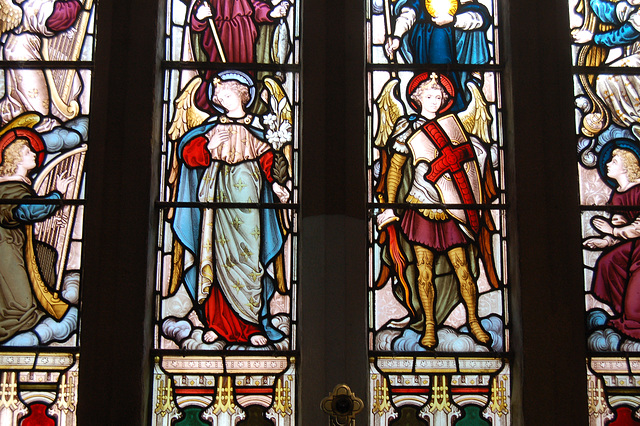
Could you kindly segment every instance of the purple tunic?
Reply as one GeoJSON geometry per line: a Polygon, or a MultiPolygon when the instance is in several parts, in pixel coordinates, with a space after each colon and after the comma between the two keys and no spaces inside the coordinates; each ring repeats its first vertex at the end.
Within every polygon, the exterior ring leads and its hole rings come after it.
{"type": "Polygon", "coordinates": [[[454,219],[440,220],[431,220],[424,217],[417,212],[409,209],[404,215],[402,221],[401,226],[409,241],[422,245],[439,252],[446,251],[454,247],[468,244],[468,240],[457,224],[454,219]]]}
{"type": "MultiPolygon", "coordinates": [[[[629,239],[614,246],[600,256],[597,262],[593,283],[593,292],[600,299],[608,304],[618,316],[610,321],[613,326],[625,335],[640,341],[640,272],[640,241],[636,239],[629,239]]],[[[615,206],[640,206],[640,184],[636,185],[623,193],[613,192],[609,204],[615,206]]],[[[627,224],[631,224],[640,214],[640,207],[638,211],[620,211],[615,213],[624,217],[627,224]]]]}

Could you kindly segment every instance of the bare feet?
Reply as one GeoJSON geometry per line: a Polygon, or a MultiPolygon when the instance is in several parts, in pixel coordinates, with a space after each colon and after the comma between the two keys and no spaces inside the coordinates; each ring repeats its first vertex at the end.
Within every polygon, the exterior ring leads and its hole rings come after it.
{"type": "Polygon", "coordinates": [[[255,346],[263,346],[267,344],[267,340],[265,336],[258,334],[256,334],[250,337],[250,339],[251,344],[255,346]]]}
{"type": "Polygon", "coordinates": [[[215,332],[210,330],[204,334],[203,339],[206,343],[210,343],[214,342],[217,338],[218,337],[215,333],[215,332]]]}

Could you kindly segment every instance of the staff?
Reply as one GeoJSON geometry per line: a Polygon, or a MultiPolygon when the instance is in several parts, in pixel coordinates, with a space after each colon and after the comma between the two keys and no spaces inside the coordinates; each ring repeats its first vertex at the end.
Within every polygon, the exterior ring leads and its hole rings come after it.
{"type": "Polygon", "coordinates": [[[207,20],[211,29],[217,49],[219,53],[221,62],[226,63],[227,62],[223,47],[217,30],[215,26],[211,9],[211,5],[206,1],[198,10],[196,13],[196,17],[201,20],[204,17],[197,16],[202,13],[207,16],[207,20]],[[204,12],[200,12],[203,10],[204,8],[204,12]]]}

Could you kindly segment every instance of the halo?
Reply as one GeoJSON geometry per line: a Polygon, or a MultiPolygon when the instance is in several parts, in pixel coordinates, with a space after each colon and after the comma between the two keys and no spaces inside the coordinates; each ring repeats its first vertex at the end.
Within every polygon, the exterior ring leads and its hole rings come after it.
{"type": "Polygon", "coordinates": [[[431,78],[431,74],[436,74],[440,84],[442,85],[449,96],[447,103],[442,106],[438,112],[442,113],[448,110],[453,104],[455,93],[453,84],[449,78],[444,75],[431,72],[426,72],[415,76],[411,79],[407,87],[406,96],[411,106],[415,111],[419,111],[420,109],[419,105],[411,98],[411,95],[422,82],[431,78]]]}
{"type": "MultiPolygon", "coordinates": [[[[209,85],[208,93],[209,99],[213,99],[214,95],[214,88],[218,81],[236,81],[248,87],[249,91],[250,99],[245,108],[249,108],[251,106],[255,99],[256,90],[254,81],[249,75],[243,72],[235,70],[225,70],[217,74],[209,85]]],[[[224,113],[224,109],[212,102],[213,107],[219,112],[224,113]]]]}
{"type": "Polygon", "coordinates": [[[45,156],[45,146],[43,140],[37,132],[28,128],[13,128],[0,137],[0,156],[3,154],[8,145],[15,141],[16,139],[21,138],[27,139],[30,147],[36,154],[36,166],[39,167],[43,164],[45,156]]]}
{"type": "Polygon", "coordinates": [[[633,153],[640,162],[640,147],[637,142],[626,138],[617,138],[619,139],[614,139],[608,142],[603,146],[598,155],[597,165],[598,171],[603,181],[610,187],[615,188],[618,186],[615,180],[608,177],[606,165],[611,159],[613,150],[620,148],[633,152],[633,153]]]}

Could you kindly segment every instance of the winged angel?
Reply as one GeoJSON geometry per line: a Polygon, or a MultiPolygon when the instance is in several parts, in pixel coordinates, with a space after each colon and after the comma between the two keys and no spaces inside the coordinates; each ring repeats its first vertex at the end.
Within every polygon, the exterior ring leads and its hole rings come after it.
{"type": "Polygon", "coordinates": [[[480,323],[477,311],[478,290],[477,281],[479,274],[477,257],[481,258],[490,286],[499,288],[492,250],[491,239],[496,229],[490,212],[476,208],[477,204],[490,203],[497,197],[492,168],[490,138],[490,116],[483,95],[474,83],[467,84],[473,96],[469,107],[458,115],[446,114],[454,100],[453,83],[444,75],[424,73],[413,77],[407,87],[407,99],[417,114],[406,115],[403,104],[396,98],[398,79],[388,80],[376,102],[379,113],[379,126],[374,145],[379,149],[381,169],[376,191],[380,202],[391,204],[377,216],[383,262],[376,288],[381,288],[395,275],[394,292],[410,313],[410,326],[421,335],[419,344],[428,349],[435,349],[439,343],[435,325],[445,319],[461,295],[467,312],[469,330],[478,343],[489,346],[493,340],[480,323]],[[401,209],[392,203],[407,203],[415,206],[401,209]]]}
{"type": "Polygon", "coordinates": [[[176,160],[169,180],[178,202],[216,203],[215,207],[206,205],[202,208],[176,208],[172,215],[172,225],[175,236],[173,277],[169,293],[174,293],[183,282],[205,331],[203,341],[208,342],[219,341],[257,346],[283,341],[286,333],[274,326],[268,303],[276,290],[281,293],[287,292],[284,276],[283,248],[288,221],[285,213],[279,209],[239,208],[238,203],[287,203],[290,195],[289,189],[291,156],[291,109],[283,88],[278,81],[265,77],[263,97],[273,112],[263,117],[248,113],[256,95],[255,84],[250,76],[239,71],[221,71],[213,80],[211,88],[212,100],[220,115],[210,116],[197,108],[194,102],[194,95],[201,82],[199,76],[193,79],[177,99],[175,117],[169,130],[170,138],[176,141],[176,160]]]}
{"type": "MultiPolygon", "coordinates": [[[[77,0],[15,0],[16,5],[10,0],[0,0],[0,33],[3,37],[2,59],[13,61],[78,60],[87,28],[92,0],[83,0],[84,4],[77,0]]],[[[43,117],[37,128],[38,132],[48,131],[77,117],[81,109],[78,100],[82,92],[82,81],[77,71],[57,69],[5,69],[5,95],[0,101],[0,116],[4,124],[26,112],[35,112],[43,117]]],[[[68,123],[68,127],[75,130],[75,123],[68,123]]]]}

